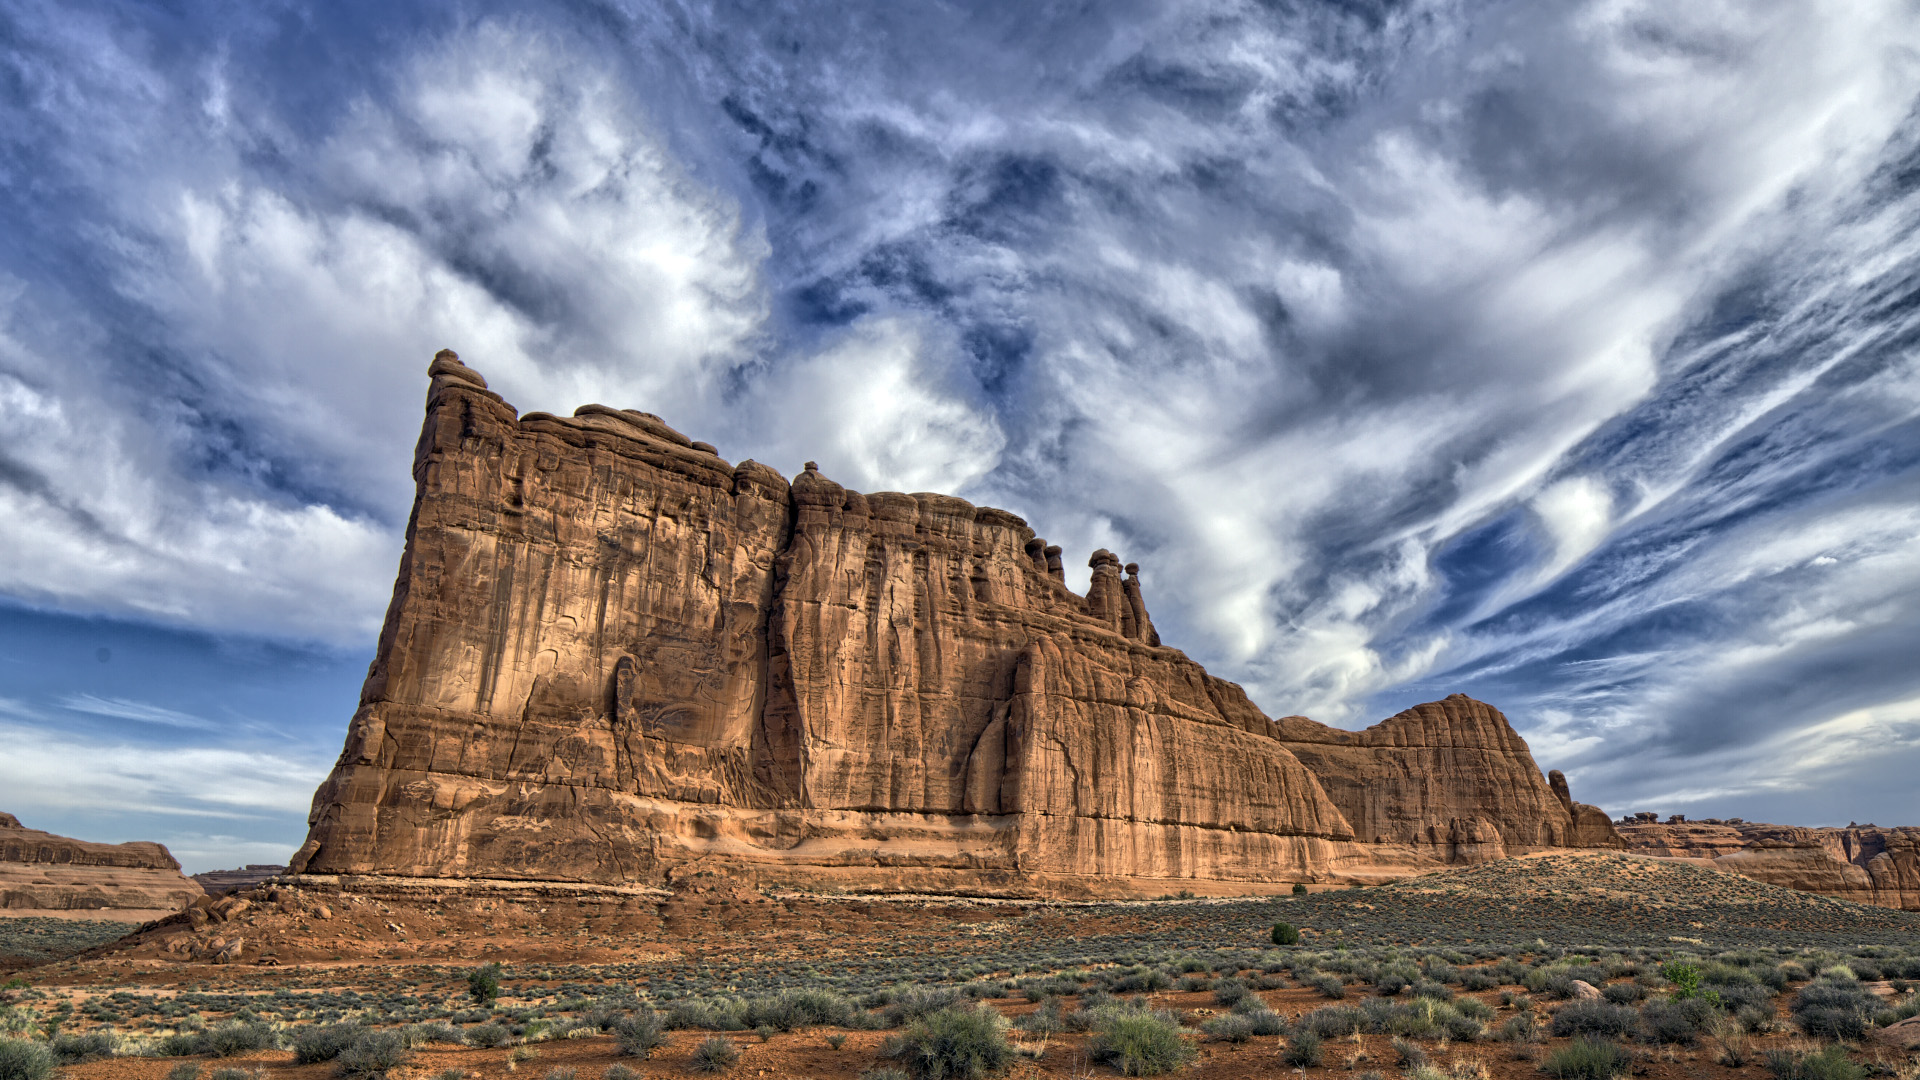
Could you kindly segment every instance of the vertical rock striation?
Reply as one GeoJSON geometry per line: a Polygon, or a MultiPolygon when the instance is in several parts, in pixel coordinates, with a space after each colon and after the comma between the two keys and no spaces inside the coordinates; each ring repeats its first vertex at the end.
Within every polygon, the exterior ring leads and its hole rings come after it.
{"type": "Polygon", "coordinates": [[[751,460],[733,466],[649,414],[587,405],[568,418],[515,411],[449,351],[436,356],[414,468],[418,491],[394,596],[341,760],[315,796],[309,836],[292,871],[620,883],[665,881],[695,865],[863,887],[1074,893],[1162,892],[1170,878],[1223,890],[1334,876],[1377,859],[1411,866],[1563,844],[1616,842],[1552,794],[1518,737],[1495,710],[1460,698],[1422,707],[1353,738],[1298,718],[1270,722],[1240,691],[1158,641],[1135,567],[1097,550],[1087,596],[1065,585],[1062,553],[1014,515],[941,494],[849,491],[809,464],[792,482],[751,460]]]}

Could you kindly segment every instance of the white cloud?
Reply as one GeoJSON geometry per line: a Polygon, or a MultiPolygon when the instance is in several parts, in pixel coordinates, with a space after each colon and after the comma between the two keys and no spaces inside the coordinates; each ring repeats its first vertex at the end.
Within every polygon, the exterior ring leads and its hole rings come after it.
{"type": "Polygon", "coordinates": [[[162,747],[85,739],[44,727],[27,727],[0,721],[0,734],[12,749],[0,758],[0,783],[16,806],[95,814],[144,814],[243,819],[307,813],[312,791],[325,776],[332,761],[296,759],[282,755],[202,746],[162,747]]]}

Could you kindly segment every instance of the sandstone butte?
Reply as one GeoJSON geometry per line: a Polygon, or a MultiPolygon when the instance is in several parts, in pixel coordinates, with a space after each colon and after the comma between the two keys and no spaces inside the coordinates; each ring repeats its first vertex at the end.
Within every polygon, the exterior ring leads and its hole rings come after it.
{"type": "Polygon", "coordinates": [[[588,404],[569,417],[517,412],[449,350],[432,360],[425,419],[412,467],[418,490],[391,604],[341,758],[313,798],[309,836],[290,865],[291,874],[662,886],[701,870],[806,887],[1035,896],[1108,896],[1267,891],[1282,883],[1383,880],[1440,866],[1563,847],[1622,847],[1605,812],[1574,802],[1557,772],[1549,783],[1501,712],[1461,695],[1417,706],[1358,733],[1297,717],[1270,720],[1240,690],[1159,641],[1134,567],[1096,550],[1086,596],[1065,584],[1061,552],[1012,514],[940,494],[850,491],[809,465],[793,481],[752,460],[733,465],[650,414],[588,404]]]}
{"type": "Polygon", "coordinates": [[[11,911],[176,910],[205,894],[199,885],[182,874],[180,865],[161,844],[146,842],[111,844],[86,842],[24,827],[12,814],[0,813],[0,908],[11,911]]]}
{"type": "Polygon", "coordinates": [[[1643,820],[1623,820],[1617,829],[1632,853],[1691,860],[1780,886],[1893,908],[1920,910],[1920,828],[1851,825],[1847,827],[1802,827],[1720,820],[1658,822],[1643,814],[1643,820]]]}

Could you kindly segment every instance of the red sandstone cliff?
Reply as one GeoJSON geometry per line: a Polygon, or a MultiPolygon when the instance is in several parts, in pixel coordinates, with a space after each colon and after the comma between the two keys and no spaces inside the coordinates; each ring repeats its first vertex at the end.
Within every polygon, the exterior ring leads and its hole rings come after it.
{"type": "Polygon", "coordinates": [[[1088,596],[1066,588],[1059,553],[1013,515],[944,495],[851,492],[809,467],[791,482],[754,461],[731,465],[650,415],[586,405],[571,418],[517,413],[448,352],[433,361],[427,413],[413,468],[419,488],[393,600],[341,760],[315,796],[310,831],[292,871],[629,883],[663,881],[692,864],[862,887],[1116,893],[1204,883],[1222,889],[1348,876],[1569,844],[1617,845],[1604,816],[1556,794],[1499,712],[1461,697],[1420,707],[1362,733],[1336,732],[1299,718],[1270,722],[1240,691],[1159,642],[1133,569],[1097,551],[1088,596]]]}
{"type": "Polygon", "coordinates": [[[1736,821],[1639,821],[1622,821],[1617,828],[1629,851],[1663,857],[1709,860],[1717,867],[1772,884],[1888,907],[1920,911],[1920,828],[1863,826],[1808,828],[1736,821]]]}
{"type": "Polygon", "coordinates": [[[204,894],[200,886],[182,874],[180,867],[163,845],[149,842],[106,844],[82,841],[24,827],[12,814],[0,813],[0,908],[75,911],[108,909],[175,910],[204,894]]]}

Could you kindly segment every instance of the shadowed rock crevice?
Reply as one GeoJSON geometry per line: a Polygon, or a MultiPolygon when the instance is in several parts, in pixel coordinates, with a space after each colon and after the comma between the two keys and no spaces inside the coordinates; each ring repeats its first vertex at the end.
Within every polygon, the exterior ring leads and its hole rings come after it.
{"type": "Polygon", "coordinates": [[[449,351],[436,356],[414,468],[418,492],[392,603],[340,763],[319,790],[295,871],[624,883],[665,881],[694,863],[786,881],[874,888],[1045,893],[1164,892],[1171,881],[1236,892],[1292,881],[1396,876],[1419,868],[1553,847],[1618,845],[1605,816],[1551,788],[1498,711],[1460,697],[1417,708],[1361,733],[1339,732],[1296,716],[1272,722],[1235,687],[1158,640],[1135,566],[1096,550],[1085,597],[1065,585],[1062,554],[1014,515],[936,493],[852,492],[809,463],[791,482],[755,461],[732,465],[647,413],[584,405],[571,418],[517,413],[449,351]]]}

